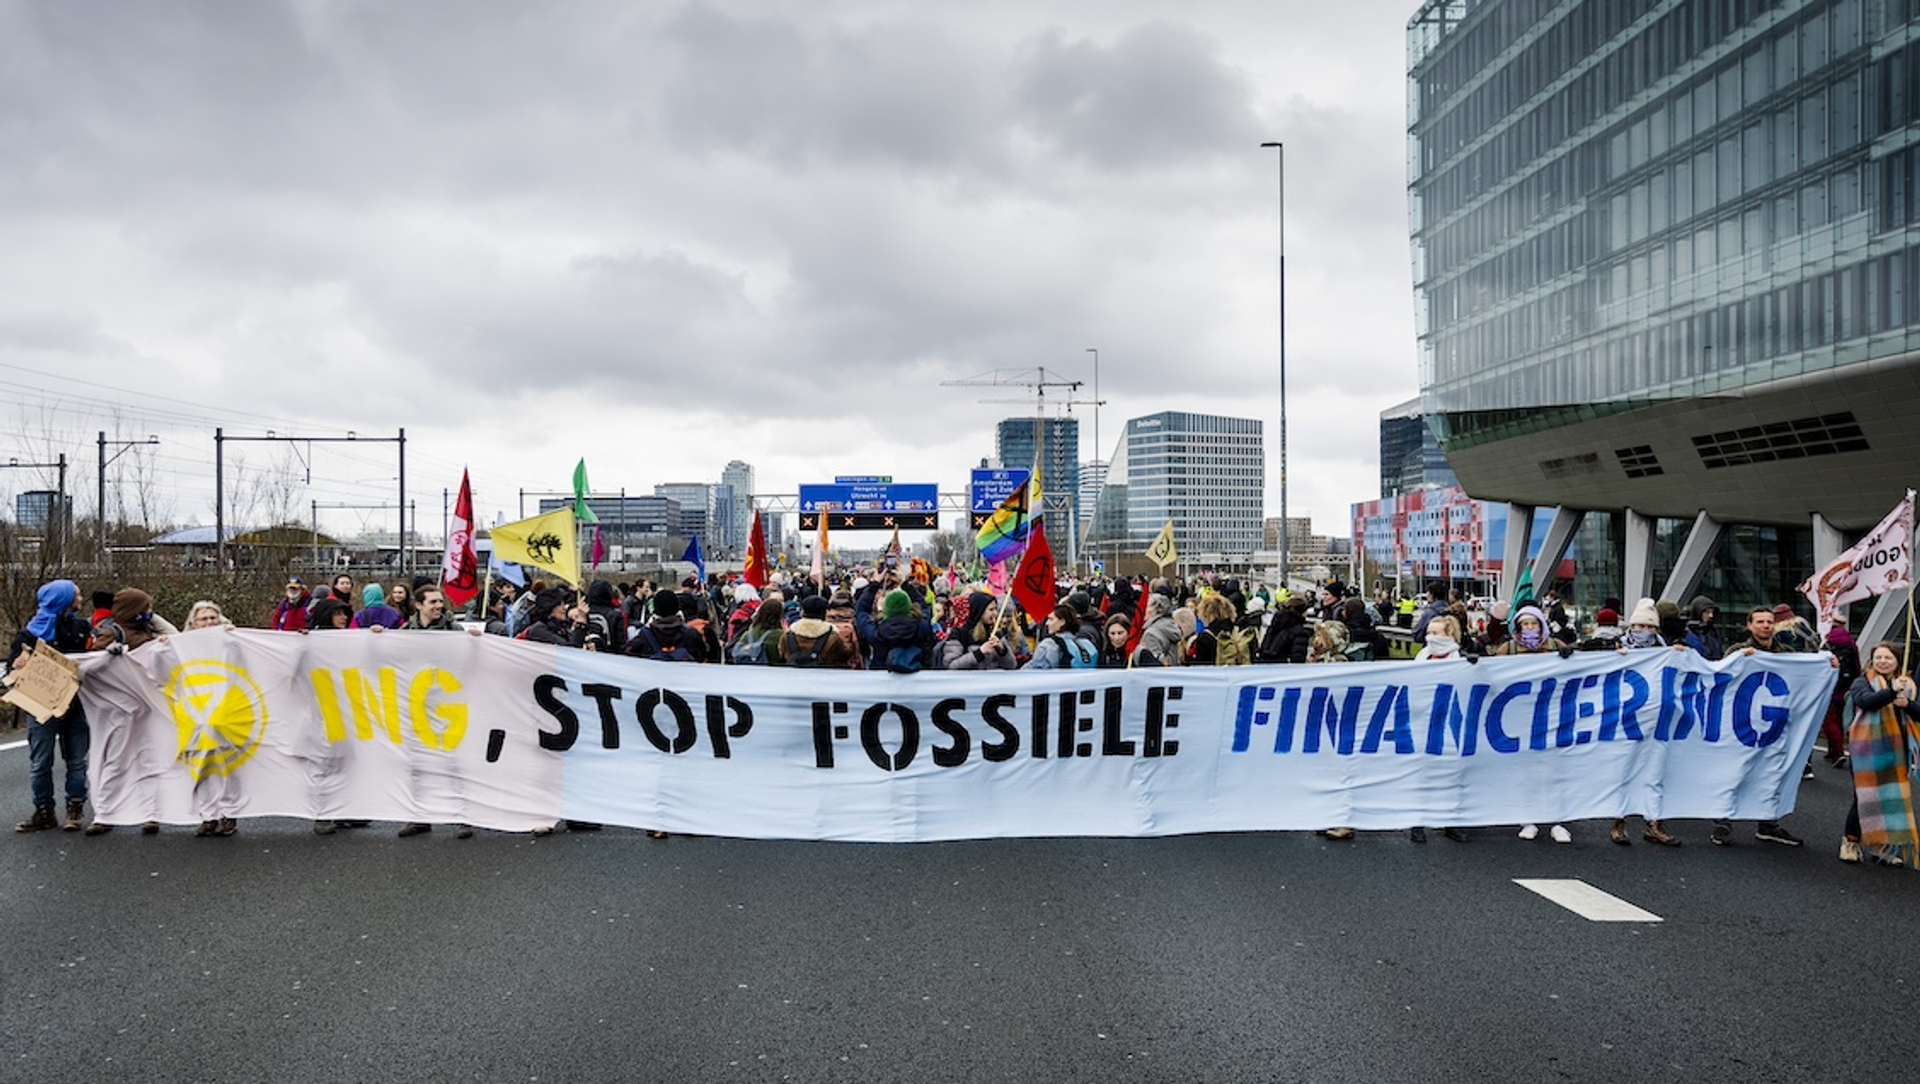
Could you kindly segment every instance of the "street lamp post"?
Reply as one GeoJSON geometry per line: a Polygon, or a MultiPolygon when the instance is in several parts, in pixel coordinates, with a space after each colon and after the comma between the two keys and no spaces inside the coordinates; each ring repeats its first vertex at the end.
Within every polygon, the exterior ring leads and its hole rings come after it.
{"type": "Polygon", "coordinates": [[[98,431],[99,459],[97,501],[96,510],[101,562],[104,567],[111,571],[111,553],[108,537],[108,523],[105,499],[107,467],[121,455],[132,448],[147,445],[158,445],[160,441],[156,434],[141,441],[121,441],[109,442],[105,431],[98,431]],[[108,448],[111,443],[117,449],[109,457],[108,448]]]}
{"type": "Polygon", "coordinates": [[[1276,150],[1278,184],[1277,195],[1279,224],[1278,231],[1279,395],[1279,430],[1280,516],[1278,557],[1280,588],[1290,591],[1290,567],[1288,501],[1288,444],[1286,375],[1285,173],[1284,143],[1267,141],[1262,147],[1276,150]]]}

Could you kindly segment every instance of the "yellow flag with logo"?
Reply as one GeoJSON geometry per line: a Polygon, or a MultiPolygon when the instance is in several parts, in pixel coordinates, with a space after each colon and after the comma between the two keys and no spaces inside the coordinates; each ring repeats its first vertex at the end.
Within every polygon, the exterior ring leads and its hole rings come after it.
{"type": "Polygon", "coordinates": [[[1170,518],[1159,534],[1145,552],[1145,556],[1155,563],[1156,567],[1161,568],[1178,560],[1179,555],[1174,539],[1174,525],[1170,518]]]}
{"type": "Polygon", "coordinates": [[[537,568],[550,573],[570,584],[578,585],[581,578],[575,516],[571,507],[562,507],[556,511],[498,526],[491,530],[492,550],[499,560],[537,568]]]}

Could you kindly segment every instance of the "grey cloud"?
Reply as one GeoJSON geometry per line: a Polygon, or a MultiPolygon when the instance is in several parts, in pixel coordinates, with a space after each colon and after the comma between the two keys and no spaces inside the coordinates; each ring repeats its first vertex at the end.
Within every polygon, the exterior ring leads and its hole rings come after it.
{"type": "Polygon", "coordinates": [[[1085,38],[1070,40],[1059,30],[1046,31],[1024,49],[1015,69],[1015,96],[1022,109],[1021,123],[1059,154],[1106,167],[1182,169],[1227,153],[1237,153],[1259,137],[1252,90],[1245,78],[1222,63],[1206,38],[1189,29],[1164,22],[1131,29],[1107,47],[1085,38]]]}

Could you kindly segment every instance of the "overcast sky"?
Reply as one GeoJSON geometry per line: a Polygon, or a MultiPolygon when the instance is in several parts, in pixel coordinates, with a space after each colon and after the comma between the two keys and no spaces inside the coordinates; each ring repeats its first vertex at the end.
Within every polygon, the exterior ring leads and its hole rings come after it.
{"type": "MultiPolygon", "coordinates": [[[[343,0],[208,3],[0,1],[0,390],[0,458],[72,457],[81,515],[92,514],[96,430],[163,441],[122,455],[172,522],[212,522],[213,433],[388,436],[407,428],[409,481],[424,529],[439,533],[441,493],[470,465],[483,520],[517,513],[518,490],[563,489],[583,455],[596,489],[649,492],[656,481],[716,480],[729,458],[749,461],[768,495],[842,474],[883,474],[959,490],[1004,418],[1026,391],[942,387],[943,381],[1040,366],[1093,387],[1092,346],[1100,350],[1101,444],[1093,448],[1093,407],[1082,405],[1083,459],[1108,455],[1127,418],[1169,408],[1256,417],[1268,422],[1268,514],[1277,514],[1277,180],[1270,140],[1286,141],[1291,509],[1342,535],[1351,502],[1377,497],[1377,413],[1418,392],[1405,214],[1404,28],[1413,0],[1189,0],[1178,5],[1114,0],[530,2],[343,0]]],[[[297,506],[390,501],[391,449],[315,446],[312,489],[288,447],[235,445],[248,471],[300,472],[297,506]]],[[[338,509],[322,516],[344,530],[391,514],[338,509]]],[[[42,482],[29,471],[0,471],[5,494],[42,482]]]]}

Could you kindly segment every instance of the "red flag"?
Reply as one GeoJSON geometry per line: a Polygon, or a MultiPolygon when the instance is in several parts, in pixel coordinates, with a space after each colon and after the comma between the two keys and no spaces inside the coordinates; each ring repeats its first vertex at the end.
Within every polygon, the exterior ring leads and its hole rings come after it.
{"type": "Polygon", "coordinates": [[[1149,597],[1152,591],[1144,586],[1140,586],[1132,625],[1126,647],[1130,657],[1137,648],[1146,626],[1149,597]]]}
{"type": "Polygon", "coordinates": [[[768,555],[760,510],[755,508],[743,573],[744,582],[756,589],[763,589],[769,584],[768,569],[768,555]]]}
{"type": "Polygon", "coordinates": [[[457,608],[474,600],[480,593],[477,571],[477,559],[473,544],[472,500],[468,475],[464,469],[462,481],[452,514],[443,560],[441,589],[450,605],[457,608]]]}
{"type": "Polygon", "coordinates": [[[1035,519],[1026,551],[1020,562],[1018,575],[1013,586],[1013,595],[1032,623],[1039,624],[1054,610],[1059,595],[1054,558],[1046,538],[1043,522],[1035,519]]]}

